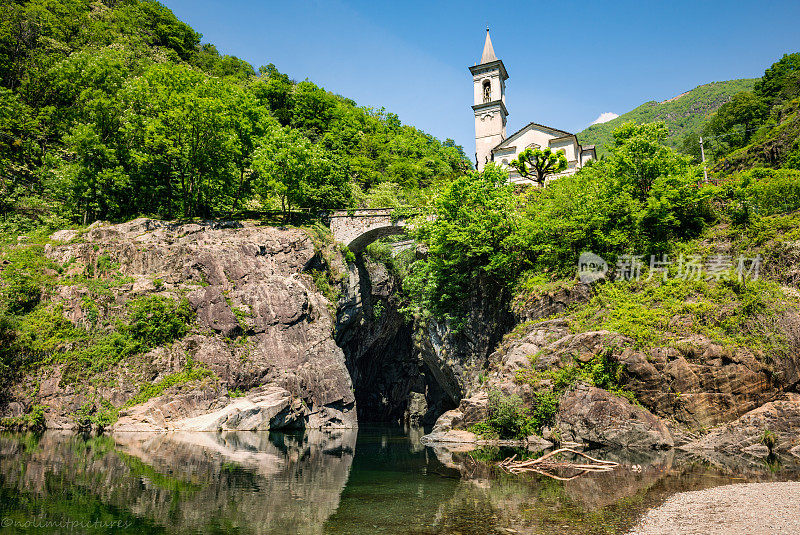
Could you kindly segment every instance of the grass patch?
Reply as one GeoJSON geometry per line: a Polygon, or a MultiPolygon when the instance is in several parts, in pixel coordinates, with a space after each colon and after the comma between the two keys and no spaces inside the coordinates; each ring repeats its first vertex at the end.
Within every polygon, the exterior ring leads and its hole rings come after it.
{"type": "Polygon", "coordinates": [[[597,285],[595,295],[589,303],[575,310],[568,318],[573,332],[600,330],[610,330],[631,338],[639,349],[657,346],[669,346],[686,337],[699,334],[721,345],[770,350],[784,350],[786,341],[778,332],[775,324],[778,316],[785,308],[783,293],[777,284],[764,280],[724,280],[718,281],[673,279],[665,280],[622,281],[597,285]]]}
{"type": "Polygon", "coordinates": [[[166,375],[163,379],[158,382],[144,385],[137,394],[128,400],[122,407],[125,408],[140,404],[160,395],[166,390],[171,387],[185,384],[195,381],[200,381],[206,378],[216,378],[215,374],[207,368],[197,365],[190,359],[188,359],[185,368],[179,372],[166,375]]]}
{"type": "Polygon", "coordinates": [[[312,269],[308,271],[312,278],[316,288],[329,302],[334,307],[340,298],[341,292],[337,283],[338,281],[333,280],[330,269],[312,269]]]}
{"type": "Polygon", "coordinates": [[[65,364],[62,377],[62,384],[75,383],[107,370],[115,364],[128,357],[171,342],[185,335],[195,315],[185,299],[179,302],[165,296],[146,296],[130,302],[126,306],[131,322],[117,321],[106,329],[94,328],[90,331],[74,325],[65,317],[62,305],[40,305],[30,313],[16,320],[12,353],[22,357],[19,364],[29,369],[39,365],[61,363],[65,364]]]}

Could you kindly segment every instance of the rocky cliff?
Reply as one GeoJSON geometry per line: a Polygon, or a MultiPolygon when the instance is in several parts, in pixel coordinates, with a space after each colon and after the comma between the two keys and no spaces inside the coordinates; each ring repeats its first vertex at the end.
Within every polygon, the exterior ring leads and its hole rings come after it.
{"type": "Polygon", "coordinates": [[[172,223],[143,218],[117,225],[97,223],[85,231],[64,230],[54,233],[43,248],[50,284],[36,310],[46,311],[45,321],[59,324],[55,332],[33,334],[46,339],[49,356],[26,368],[0,410],[7,426],[22,426],[28,413],[39,406],[47,428],[64,429],[105,426],[116,432],[140,431],[257,430],[294,427],[313,428],[355,427],[358,421],[431,425],[442,412],[455,407],[509,324],[496,302],[477,295],[472,329],[457,333],[433,321],[411,320],[401,313],[400,280],[387,266],[363,254],[348,263],[336,245],[317,231],[268,227],[245,223],[172,223]],[[98,347],[98,340],[131,331],[131,304],[144,300],[181,304],[191,311],[188,328],[172,339],[123,357],[76,352],[76,347],[98,347]]]}
{"type": "MultiPolygon", "coordinates": [[[[486,394],[493,391],[514,396],[530,408],[539,405],[542,392],[557,395],[555,412],[542,431],[551,442],[574,442],[609,447],[710,449],[734,452],[750,447],[752,453],[799,451],[800,412],[800,321],[791,287],[784,290],[790,301],[783,303],[775,317],[758,316],[763,328],[783,342],[772,350],[721,344],[706,336],[694,335],[664,346],[643,347],[632,338],[607,330],[581,330],[573,320],[595,293],[591,285],[570,284],[530,299],[517,300],[514,307],[519,323],[487,359],[484,380],[471,386],[457,408],[442,415],[426,442],[488,442],[465,430],[488,419],[490,401],[486,394]],[[592,385],[591,372],[596,373],[599,365],[604,373],[611,371],[614,393],[592,385]],[[765,433],[776,439],[769,449],[763,446],[765,433]]],[[[539,437],[529,437],[532,448],[544,445],[539,437]]],[[[669,323],[692,321],[692,317],[675,317],[669,323]]]]}
{"type": "Polygon", "coordinates": [[[73,428],[76,424],[74,415],[88,403],[90,412],[108,403],[121,409],[113,430],[170,430],[211,428],[260,429],[279,426],[352,427],[356,425],[355,398],[344,355],[332,336],[336,321],[329,302],[318,292],[308,271],[320,262],[319,252],[307,234],[301,230],[224,224],[172,224],[145,218],[119,225],[95,224],[83,235],[70,231],[57,232],[44,250],[48,258],[63,269],[48,301],[75,325],[98,330],[113,328],[114,321],[126,315],[126,304],[139,296],[160,295],[176,301],[186,299],[197,317],[184,337],[140,355],[128,358],[82,382],[70,381],[63,376],[65,365],[41,366],[22,382],[5,412],[12,416],[34,401],[45,406],[46,425],[50,428],[73,428]],[[190,381],[165,388],[159,395],[138,403],[147,385],[158,385],[184,370],[188,362],[210,371],[202,381],[190,381]],[[92,291],[99,264],[111,267],[113,280],[104,292],[92,291]],[[87,274],[87,269],[95,276],[81,284],[69,275],[87,274]],[[91,298],[96,317],[87,318],[87,303],[91,298]],[[24,386],[30,383],[38,384],[38,391],[31,393],[24,386]]]}
{"type": "MultiPolygon", "coordinates": [[[[666,343],[643,344],[637,337],[607,328],[588,328],[575,318],[589,310],[597,318],[606,312],[597,306],[597,287],[572,282],[532,295],[516,297],[475,284],[464,323],[458,331],[434,319],[403,314],[402,282],[391,266],[362,255],[348,263],[337,246],[313,230],[265,227],[246,223],[176,223],[139,219],[121,225],[95,224],[85,231],[58,231],[43,248],[52,281],[35,311],[43,311],[26,335],[27,346],[41,352],[39,364],[26,366],[0,409],[6,426],[21,426],[38,407],[48,428],[110,427],[115,432],[140,431],[262,430],[284,428],[352,428],[359,422],[436,425],[428,439],[477,443],[478,437],[467,430],[489,418],[491,391],[514,397],[528,408],[544,407],[552,412],[539,418],[541,436],[529,438],[539,448],[554,442],[575,442],[616,447],[730,449],[737,443],[757,451],[771,435],[770,451],[797,451],[800,425],[800,325],[793,279],[781,278],[783,305],[753,315],[754,329],[782,342],[777,345],[728,344],[684,327],[703,320],[682,314],[667,318],[669,330],[683,335],[666,343]],[[179,334],[139,350],[118,350],[132,331],[132,304],[143,300],[190,312],[179,334]],[[88,345],[114,352],[113,358],[79,349],[88,345]]],[[[727,298],[718,312],[724,316],[739,306],[756,306],[727,298]]]]}

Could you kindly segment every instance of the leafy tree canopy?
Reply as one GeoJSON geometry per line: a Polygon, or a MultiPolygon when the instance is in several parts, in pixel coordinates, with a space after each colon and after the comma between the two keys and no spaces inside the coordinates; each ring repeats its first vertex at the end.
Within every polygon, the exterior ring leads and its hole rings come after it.
{"type": "Polygon", "coordinates": [[[357,106],[353,101],[327,91],[309,81],[295,82],[270,64],[255,71],[247,62],[222,54],[164,6],[152,0],[30,0],[0,5],[0,188],[0,216],[31,217],[54,211],[77,223],[101,219],[123,220],[143,213],[163,217],[207,217],[243,209],[267,210],[279,207],[330,208],[366,203],[371,189],[385,183],[396,184],[403,202],[420,202],[424,197],[414,193],[464,174],[471,166],[462,149],[450,141],[442,142],[402,122],[394,113],[357,106]],[[282,150],[311,166],[300,177],[280,171],[274,164],[282,150]]]}
{"type": "Polygon", "coordinates": [[[555,152],[549,147],[543,149],[530,147],[521,152],[518,157],[510,162],[511,167],[517,170],[522,177],[529,178],[533,180],[541,186],[543,186],[547,176],[556,174],[567,169],[568,163],[564,150],[560,150],[555,152]]]}
{"type": "Polygon", "coordinates": [[[471,291],[478,287],[498,292],[511,290],[531,275],[547,278],[574,277],[579,255],[584,251],[593,251],[612,263],[621,253],[654,254],[668,252],[676,242],[697,236],[713,217],[710,203],[716,189],[702,183],[702,173],[683,156],[663,144],[666,127],[661,123],[638,125],[631,123],[614,130],[615,145],[609,157],[580,169],[577,173],[547,182],[545,187],[529,188],[517,195],[506,181],[505,172],[490,164],[483,172],[458,179],[440,189],[429,211],[420,215],[414,223],[414,236],[427,247],[427,256],[413,261],[404,284],[417,308],[457,321],[465,314],[471,291]]]}

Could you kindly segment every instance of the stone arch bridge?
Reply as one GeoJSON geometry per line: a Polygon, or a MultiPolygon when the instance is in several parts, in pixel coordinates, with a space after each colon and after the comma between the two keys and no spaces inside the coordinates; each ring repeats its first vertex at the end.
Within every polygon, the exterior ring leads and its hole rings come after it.
{"type": "Polygon", "coordinates": [[[349,211],[345,210],[335,211],[330,214],[330,228],[336,241],[345,244],[354,253],[360,253],[371,243],[380,238],[391,235],[405,234],[407,222],[404,217],[393,217],[393,209],[378,208],[380,209],[361,209],[349,211]]]}

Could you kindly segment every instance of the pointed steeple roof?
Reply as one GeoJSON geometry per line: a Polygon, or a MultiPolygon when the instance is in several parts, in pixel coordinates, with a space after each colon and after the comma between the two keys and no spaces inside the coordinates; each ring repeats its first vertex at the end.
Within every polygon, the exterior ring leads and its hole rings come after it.
{"type": "Polygon", "coordinates": [[[486,33],[486,37],[482,55],[481,57],[480,64],[488,63],[497,60],[493,48],[492,42],[489,33],[489,29],[487,26],[486,33]]]}
{"type": "Polygon", "coordinates": [[[468,68],[474,77],[481,73],[487,72],[490,70],[499,69],[502,80],[508,79],[508,75],[502,61],[496,57],[489,33],[489,28],[487,27],[486,37],[482,56],[479,63],[468,68]]]}

